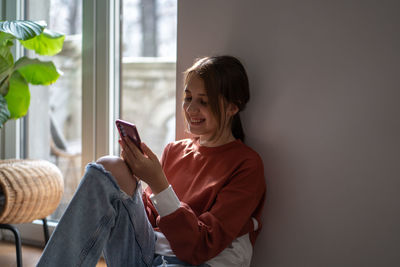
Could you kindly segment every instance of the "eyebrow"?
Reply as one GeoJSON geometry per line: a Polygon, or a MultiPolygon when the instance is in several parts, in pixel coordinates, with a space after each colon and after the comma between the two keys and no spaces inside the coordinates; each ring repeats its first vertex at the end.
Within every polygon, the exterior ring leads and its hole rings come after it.
{"type": "MultiPolygon", "coordinates": [[[[192,93],[190,90],[186,89],[183,91],[186,93],[192,93]]],[[[198,96],[203,96],[207,97],[207,94],[198,94],[198,96]]]]}

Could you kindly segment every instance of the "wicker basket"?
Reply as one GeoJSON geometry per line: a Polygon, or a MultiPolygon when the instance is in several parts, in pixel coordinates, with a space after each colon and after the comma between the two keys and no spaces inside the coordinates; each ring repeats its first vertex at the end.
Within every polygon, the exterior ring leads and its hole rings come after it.
{"type": "Polygon", "coordinates": [[[59,169],[53,164],[44,160],[0,160],[0,186],[5,197],[5,203],[3,208],[0,212],[0,223],[5,224],[30,222],[36,219],[44,218],[54,212],[60,201],[64,190],[62,174],[59,169]]]}

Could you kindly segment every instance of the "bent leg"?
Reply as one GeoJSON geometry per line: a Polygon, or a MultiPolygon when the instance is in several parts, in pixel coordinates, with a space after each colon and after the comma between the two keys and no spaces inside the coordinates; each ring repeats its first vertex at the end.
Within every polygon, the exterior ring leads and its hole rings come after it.
{"type": "Polygon", "coordinates": [[[124,161],[120,157],[112,156],[105,156],[98,159],[95,163],[101,164],[108,171],[109,171],[116,180],[120,188],[126,193],[131,196],[132,196],[136,189],[137,182],[129,168],[124,161]]]}
{"type": "Polygon", "coordinates": [[[155,239],[153,230],[146,217],[140,193],[135,191],[132,197],[121,191],[114,177],[104,169],[102,165],[92,163],[87,166],[85,174],[73,198],[50,239],[37,266],[95,266],[104,248],[112,248],[113,253],[117,252],[117,257],[106,257],[108,266],[150,266],[154,255],[154,245],[155,239]],[[136,229],[140,229],[141,233],[136,233],[136,229]]]}

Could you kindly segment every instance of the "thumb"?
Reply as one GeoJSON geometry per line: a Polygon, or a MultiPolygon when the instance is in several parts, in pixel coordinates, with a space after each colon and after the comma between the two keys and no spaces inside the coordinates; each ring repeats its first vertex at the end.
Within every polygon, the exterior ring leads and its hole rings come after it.
{"type": "Polygon", "coordinates": [[[158,160],[157,156],[153,153],[149,147],[143,142],[141,143],[141,147],[143,151],[150,159],[154,160],[158,160]]]}

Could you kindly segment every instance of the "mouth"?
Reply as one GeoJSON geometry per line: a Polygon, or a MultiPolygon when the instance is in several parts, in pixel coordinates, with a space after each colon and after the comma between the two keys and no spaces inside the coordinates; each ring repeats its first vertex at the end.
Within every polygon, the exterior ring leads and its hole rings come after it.
{"type": "Polygon", "coordinates": [[[189,123],[190,121],[190,124],[195,126],[197,125],[201,125],[205,120],[206,119],[194,118],[190,118],[189,123]]]}

